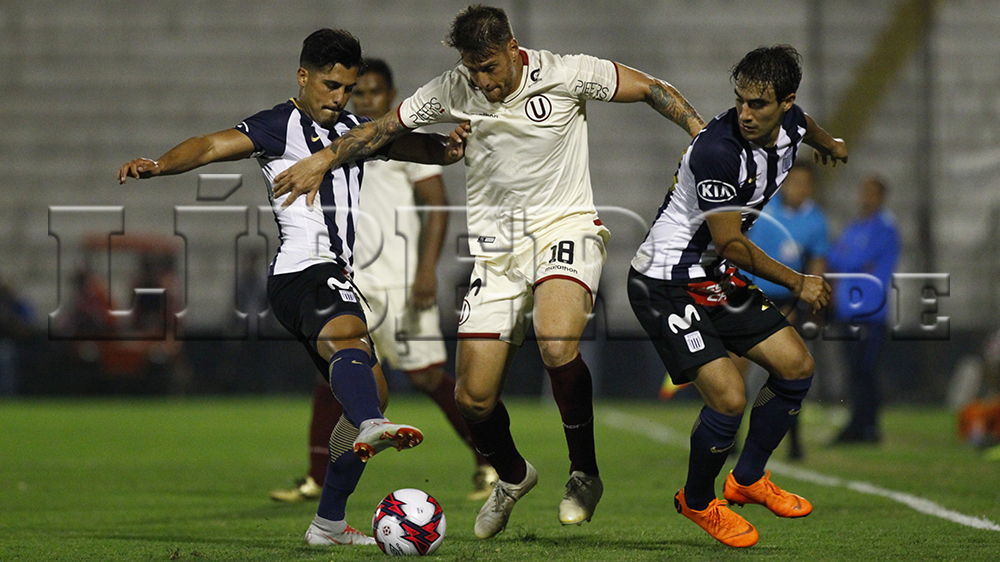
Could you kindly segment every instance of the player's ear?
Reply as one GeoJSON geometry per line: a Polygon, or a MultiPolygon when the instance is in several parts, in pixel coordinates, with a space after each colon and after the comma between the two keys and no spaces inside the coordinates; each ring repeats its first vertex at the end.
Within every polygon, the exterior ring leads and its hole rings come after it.
{"type": "Polygon", "coordinates": [[[797,94],[793,92],[787,96],[781,103],[782,107],[782,112],[788,111],[794,103],[797,94]]]}
{"type": "Polygon", "coordinates": [[[308,81],[309,75],[308,70],[300,66],[297,72],[297,80],[300,87],[304,87],[308,81]]]}
{"type": "Polygon", "coordinates": [[[516,39],[512,37],[508,45],[508,49],[514,56],[518,55],[519,51],[519,45],[516,39]]]}

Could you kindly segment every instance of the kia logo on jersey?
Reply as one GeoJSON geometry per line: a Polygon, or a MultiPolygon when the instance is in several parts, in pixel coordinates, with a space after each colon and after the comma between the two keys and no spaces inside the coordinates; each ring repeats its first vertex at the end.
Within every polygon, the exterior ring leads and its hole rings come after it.
{"type": "Polygon", "coordinates": [[[525,111],[528,118],[535,122],[540,122],[545,120],[552,114],[552,102],[544,95],[537,95],[528,99],[525,105],[525,111]]]}
{"type": "Polygon", "coordinates": [[[721,203],[731,201],[736,195],[736,190],[733,186],[721,181],[715,180],[703,180],[697,184],[698,195],[703,200],[710,202],[721,203]]]}

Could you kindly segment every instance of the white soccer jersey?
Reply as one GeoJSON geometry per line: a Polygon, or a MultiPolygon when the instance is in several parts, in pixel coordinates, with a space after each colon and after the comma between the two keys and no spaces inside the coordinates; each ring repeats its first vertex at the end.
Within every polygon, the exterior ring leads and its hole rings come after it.
{"type": "Polygon", "coordinates": [[[524,66],[520,86],[505,101],[492,103],[472,85],[468,71],[461,65],[426,84],[399,106],[398,117],[406,127],[414,128],[437,123],[470,121],[472,129],[465,151],[469,239],[471,254],[485,256],[509,250],[514,244],[525,240],[525,234],[537,232],[563,219],[598,220],[593,200],[590,176],[585,104],[587,100],[611,101],[618,87],[617,69],[613,62],[584,55],[562,56],[548,52],[521,49],[524,66]]]}
{"type": "Polygon", "coordinates": [[[735,108],[717,116],[695,138],[683,156],[671,186],[644,241],[632,261],[632,266],[642,274],[656,279],[684,281],[715,277],[728,266],[717,254],[705,216],[712,211],[735,209],[742,210],[742,229],[745,233],[756,220],[760,212],[780,187],[792,166],[806,130],[806,115],[796,104],[783,117],[775,147],[759,147],[744,139],[738,131],[738,116],[735,108]]]}
{"type": "Polygon", "coordinates": [[[337,138],[353,127],[369,120],[343,111],[332,131],[322,127],[299,109],[292,99],[269,110],[262,111],[243,121],[235,128],[248,136],[254,143],[256,157],[262,169],[268,194],[279,231],[280,245],[269,269],[269,275],[298,272],[318,263],[335,262],[351,273],[358,218],[357,206],[364,168],[362,163],[353,163],[325,173],[312,210],[307,209],[305,196],[300,197],[284,210],[281,205],[289,195],[273,198],[272,191],[274,178],[300,160],[328,146],[333,138],[337,138]]]}
{"type": "Polygon", "coordinates": [[[422,223],[419,215],[415,210],[414,183],[443,174],[442,167],[435,165],[426,165],[391,160],[366,162],[364,176],[364,191],[360,206],[362,217],[359,225],[360,235],[356,243],[357,269],[376,277],[383,287],[394,287],[411,286],[416,272],[422,223]]]}

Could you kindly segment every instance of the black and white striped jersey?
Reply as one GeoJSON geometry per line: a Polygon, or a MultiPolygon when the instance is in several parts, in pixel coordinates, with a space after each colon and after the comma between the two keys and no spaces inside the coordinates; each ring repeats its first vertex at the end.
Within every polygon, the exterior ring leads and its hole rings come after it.
{"type": "Polygon", "coordinates": [[[336,262],[350,274],[353,262],[353,250],[358,221],[358,206],[363,173],[363,163],[350,163],[325,174],[312,210],[307,208],[305,196],[297,198],[286,210],[280,206],[289,195],[273,198],[272,191],[274,177],[300,160],[324,148],[335,138],[368,119],[343,111],[332,130],[323,128],[297,107],[292,99],[269,110],[261,111],[237,125],[236,129],[246,134],[254,143],[256,157],[262,169],[269,198],[279,231],[280,245],[269,269],[271,275],[297,272],[319,263],[336,262]]]}
{"type": "Polygon", "coordinates": [[[798,148],[806,131],[806,115],[796,104],[783,116],[776,144],[772,147],[759,147],[744,139],[738,129],[738,115],[735,108],[716,116],[695,138],[682,157],[673,181],[646,237],[632,261],[632,266],[642,274],[655,279],[685,281],[719,277],[727,267],[723,259],[717,255],[705,217],[709,213],[721,210],[742,210],[744,232],[752,226],[760,211],[777,191],[793,165],[798,148]]]}

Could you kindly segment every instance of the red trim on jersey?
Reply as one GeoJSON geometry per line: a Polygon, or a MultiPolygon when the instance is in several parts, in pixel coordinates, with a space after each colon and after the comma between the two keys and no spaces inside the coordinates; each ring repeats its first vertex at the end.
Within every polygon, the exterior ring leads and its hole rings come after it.
{"type": "Polygon", "coordinates": [[[401,114],[401,104],[402,106],[401,102],[397,107],[397,117],[401,125],[405,128],[409,130],[416,130],[407,126],[403,121],[401,114]]]}
{"type": "Polygon", "coordinates": [[[594,220],[594,224],[597,226],[603,226],[603,224],[602,222],[599,218],[594,220]]]}
{"type": "Polygon", "coordinates": [[[590,297],[592,306],[594,300],[592,290],[582,281],[574,277],[557,274],[546,276],[536,282],[532,286],[533,290],[537,288],[542,283],[548,280],[555,279],[560,279],[569,280],[577,283],[585,289],[590,297]]]}
{"type": "Polygon", "coordinates": [[[620,83],[620,76],[618,64],[613,62],[616,74],[616,83],[614,92],[610,98],[608,98],[608,101],[612,101],[617,93],[620,83]]]}
{"type": "Polygon", "coordinates": [[[528,65],[529,61],[528,55],[526,51],[522,49],[519,49],[519,51],[523,64],[528,65]]]}
{"type": "Polygon", "coordinates": [[[465,333],[459,332],[457,335],[458,339],[495,339],[499,340],[501,334],[497,333],[465,333]]]}

